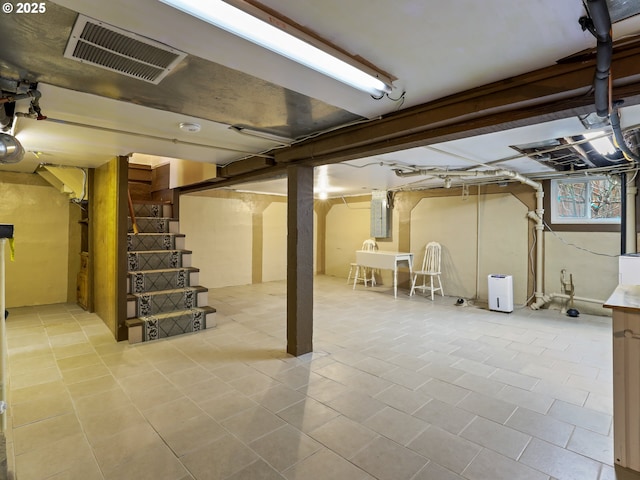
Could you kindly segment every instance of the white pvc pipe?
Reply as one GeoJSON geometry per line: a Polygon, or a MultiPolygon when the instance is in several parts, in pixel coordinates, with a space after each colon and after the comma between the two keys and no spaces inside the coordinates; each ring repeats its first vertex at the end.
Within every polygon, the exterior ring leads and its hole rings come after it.
{"type": "Polygon", "coordinates": [[[535,221],[536,237],[536,252],[535,291],[535,300],[531,305],[531,309],[540,309],[545,303],[544,299],[543,278],[544,280],[543,264],[544,222],[543,223],[544,205],[543,201],[544,197],[544,191],[541,183],[532,180],[525,177],[518,173],[506,170],[501,170],[496,172],[497,175],[510,177],[535,189],[536,201],[536,210],[533,212],[528,212],[527,217],[535,221]]]}
{"type": "MultiPolygon", "coordinates": [[[[559,298],[568,300],[572,297],[567,294],[556,293],[552,293],[544,296],[547,303],[559,298]]],[[[604,300],[574,296],[573,299],[575,301],[585,302],[598,304],[602,305],[606,302],[604,300]]]]}
{"type": "Polygon", "coordinates": [[[5,310],[6,306],[5,301],[5,252],[6,238],[0,238],[0,313],[1,317],[0,322],[0,412],[0,431],[5,433],[7,424],[6,399],[6,384],[7,380],[6,369],[6,363],[7,348],[5,321],[5,310]]]}
{"type": "Polygon", "coordinates": [[[626,228],[625,249],[625,253],[637,253],[637,248],[636,203],[636,196],[638,192],[638,188],[634,185],[627,185],[626,196],[626,228]]]}

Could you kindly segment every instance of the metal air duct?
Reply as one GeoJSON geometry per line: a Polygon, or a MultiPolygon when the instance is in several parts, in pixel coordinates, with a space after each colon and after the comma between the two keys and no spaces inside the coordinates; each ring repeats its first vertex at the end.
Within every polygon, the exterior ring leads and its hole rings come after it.
{"type": "Polygon", "coordinates": [[[20,162],[24,155],[24,149],[18,140],[12,136],[4,133],[0,133],[0,164],[11,164],[20,162]]]}

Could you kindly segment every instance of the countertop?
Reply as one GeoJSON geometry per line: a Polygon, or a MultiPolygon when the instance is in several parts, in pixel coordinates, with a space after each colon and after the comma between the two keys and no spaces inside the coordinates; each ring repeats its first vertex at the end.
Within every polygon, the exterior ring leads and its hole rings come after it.
{"type": "Polygon", "coordinates": [[[640,311],[640,285],[618,285],[607,301],[602,305],[606,308],[620,308],[631,309],[640,311]]]}

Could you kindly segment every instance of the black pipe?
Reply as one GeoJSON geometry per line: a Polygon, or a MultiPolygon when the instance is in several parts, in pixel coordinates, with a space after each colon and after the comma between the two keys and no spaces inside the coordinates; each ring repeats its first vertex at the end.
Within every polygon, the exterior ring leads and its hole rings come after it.
{"type": "Polygon", "coordinates": [[[626,143],[621,127],[620,123],[620,119],[618,111],[618,104],[621,102],[614,102],[611,113],[610,118],[611,125],[617,145],[620,150],[626,154],[627,159],[631,161],[640,162],[640,158],[630,150],[626,143]]]}
{"type": "Polygon", "coordinates": [[[588,0],[588,7],[597,40],[596,69],[594,81],[594,92],[596,112],[601,117],[605,117],[609,115],[609,79],[613,50],[611,34],[611,20],[606,0],[588,0]]]}

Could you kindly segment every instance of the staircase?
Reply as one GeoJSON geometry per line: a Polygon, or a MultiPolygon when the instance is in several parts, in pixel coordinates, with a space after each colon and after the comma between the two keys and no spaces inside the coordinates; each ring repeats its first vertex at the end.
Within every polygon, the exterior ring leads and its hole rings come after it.
{"type": "Polygon", "coordinates": [[[134,200],[134,213],[139,233],[133,233],[133,224],[130,216],[127,251],[128,259],[127,290],[127,322],[129,343],[144,342],[194,332],[215,326],[216,310],[208,305],[208,292],[206,288],[198,285],[199,270],[191,266],[191,252],[184,249],[185,236],[179,233],[178,221],[172,218],[172,204],[154,203],[150,200],[134,200]]]}

